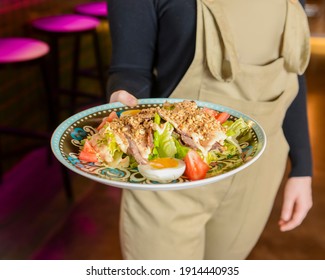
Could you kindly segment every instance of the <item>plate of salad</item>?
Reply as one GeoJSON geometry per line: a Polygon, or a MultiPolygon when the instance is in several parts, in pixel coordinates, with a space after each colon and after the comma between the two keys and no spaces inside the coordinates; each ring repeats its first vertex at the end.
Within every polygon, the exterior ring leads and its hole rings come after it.
{"type": "Polygon", "coordinates": [[[266,137],[263,128],[252,118],[231,108],[207,102],[179,99],[153,98],[151,99],[140,99],[137,106],[131,108],[120,103],[112,103],[94,107],[73,115],[58,126],[51,137],[51,145],[53,153],[62,164],[71,170],[85,177],[106,185],[122,188],[148,190],[174,190],[195,187],[219,181],[237,173],[254,163],[262,154],[266,145],[266,137]]]}

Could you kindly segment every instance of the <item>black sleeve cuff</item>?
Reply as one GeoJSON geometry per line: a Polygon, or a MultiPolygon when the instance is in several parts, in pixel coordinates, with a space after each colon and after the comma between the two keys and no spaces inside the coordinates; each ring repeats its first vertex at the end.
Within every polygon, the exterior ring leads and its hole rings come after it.
{"type": "Polygon", "coordinates": [[[125,90],[139,99],[142,98],[149,98],[151,94],[152,86],[151,82],[153,78],[146,76],[146,74],[134,72],[115,72],[110,74],[107,85],[107,94],[108,100],[112,93],[118,90],[125,90]]]}

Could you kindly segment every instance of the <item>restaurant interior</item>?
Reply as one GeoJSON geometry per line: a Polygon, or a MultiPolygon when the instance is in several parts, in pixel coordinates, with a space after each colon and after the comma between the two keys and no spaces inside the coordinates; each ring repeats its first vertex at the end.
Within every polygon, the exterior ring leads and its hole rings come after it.
{"type": "MultiPolygon", "coordinates": [[[[122,260],[119,236],[119,213],[121,189],[102,184],[70,171],[55,158],[50,149],[50,137],[57,125],[76,112],[107,102],[105,98],[105,85],[108,75],[111,51],[110,32],[105,1],[75,0],[66,1],[46,0],[0,0],[0,171],[0,259],[7,260],[67,260],[71,259],[84,260],[122,260]],[[3,51],[19,46],[20,55],[9,57],[3,51]],[[53,96],[53,89],[61,94],[53,96]],[[17,40],[6,41],[9,38],[17,40]]],[[[325,135],[325,123],[323,119],[325,104],[325,0],[307,0],[305,10],[308,16],[311,34],[311,60],[306,72],[307,89],[307,105],[311,143],[313,154],[313,206],[307,217],[298,228],[284,233],[279,231],[278,224],[282,204],[283,183],[279,189],[271,215],[261,237],[248,258],[252,260],[325,260],[325,221],[324,216],[325,194],[325,147],[321,138],[325,135]]],[[[283,179],[287,178],[287,172],[283,179]]]]}

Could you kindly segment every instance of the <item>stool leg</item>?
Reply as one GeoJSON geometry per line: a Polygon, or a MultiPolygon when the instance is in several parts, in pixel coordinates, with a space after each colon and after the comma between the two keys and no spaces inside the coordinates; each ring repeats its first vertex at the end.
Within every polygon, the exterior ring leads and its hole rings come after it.
{"type": "Polygon", "coordinates": [[[61,89],[60,82],[60,65],[59,42],[59,38],[55,36],[50,36],[50,43],[49,41],[51,51],[49,55],[46,59],[49,60],[48,62],[44,60],[43,64],[41,66],[43,81],[47,96],[47,104],[49,116],[48,115],[49,127],[50,131],[54,130],[60,121],[61,106],[60,93],[61,89]]]}
{"type": "Polygon", "coordinates": [[[93,34],[93,39],[95,55],[97,70],[99,78],[100,87],[102,92],[102,95],[103,103],[105,103],[107,102],[106,97],[106,83],[105,78],[103,72],[103,68],[100,51],[100,46],[97,32],[95,31],[91,34],[93,34]]]}
{"type": "Polygon", "coordinates": [[[44,88],[45,90],[47,107],[48,115],[48,130],[51,132],[55,129],[59,122],[58,117],[59,113],[57,109],[58,109],[57,100],[57,95],[55,95],[52,88],[51,87],[48,64],[46,60],[47,59],[43,59],[40,64],[40,69],[43,81],[44,88]]]}
{"type": "MultiPolygon", "coordinates": [[[[58,38],[53,37],[51,38],[52,62],[53,70],[52,74],[53,78],[52,81],[49,77],[48,65],[44,62],[41,66],[42,71],[45,90],[46,90],[48,107],[49,117],[49,129],[51,130],[57,126],[59,121],[60,105],[59,95],[61,87],[60,86],[60,66],[59,57],[58,38]]],[[[63,183],[66,196],[70,203],[73,199],[73,194],[70,177],[67,168],[60,164],[61,172],[63,179],[63,183]]]]}
{"type": "MultiPolygon", "coordinates": [[[[46,96],[47,112],[47,119],[48,117],[47,124],[47,128],[50,133],[52,133],[58,124],[58,114],[56,111],[57,106],[56,103],[56,98],[53,93],[50,80],[49,71],[48,65],[47,58],[43,58],[40,62],[40,70],[43,82],[43,84],[46,96]]],[[[52,153],[50,145],[50,143],[48,143],[47,147],[48,163],[51,164],[52,162],[52,153]]]]}
{"type": "Polygon", "coordinates": [[[76,35],[74,39],[75,39],[74,44],[73,63],[72,70],[72,80],[70,96],[70,106],[69,104],[70,115],[73,115],[76,111],[76,102],[78,87],[79,69],[80,51],[80,47],[81,39],[80,35],[76,35]]]}
{"type": "Polygon", "coordinates": [[[69,202],[72,202],[74,197],[73,194],[71,182],[70,176],[69,172],[67,168],[61,164],[61,172],[63,180],[64,187],[66,196],[69,202]]]}
{"type": "Polygon", "coordinates": [[[51,37],[51,43],[50,41],[52,56],[52,63],[53,67],[52,71],[53,81],[53,86],[54,94],[59,94],[60,86],[60,58],[58,42],[58,38],[54,37],[51,37]]]}

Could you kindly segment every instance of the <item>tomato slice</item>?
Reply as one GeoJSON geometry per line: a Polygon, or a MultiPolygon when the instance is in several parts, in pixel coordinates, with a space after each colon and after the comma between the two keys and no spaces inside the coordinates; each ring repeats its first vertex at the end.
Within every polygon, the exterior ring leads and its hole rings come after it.
{"type": "Polygon", "coordinates": [[[109,122],[111,122],[115,119],[118,119],[118,116],[116,112],[114,111],[112,111],[107,118],[108,123],[109,122]]]}
{"type": "Polygon", "coordinates": [[[81,152],[80,153],[78,158],[83,161],[90,162],[97,162],[98,160],[95,149],[92,147],[88,140],[86,140],[86,141],[81,152]]]}
{"type": "Polygon", "coordinates": [[[229,114],[225,112],[220,112],[220,113],[212,109],[204,107],[204,111],[211,115],[212,116],[222,124],[230,117],[230,114],[229,114]]]}
{"type": "Polygon", "coordinates": [[[218,112],[212,109],[205,107],[204,106],[203,111],[216,118],[216,117],[218,114],[218,112]]]}
{"type": "Polygon", "coordinates": [[[204,179],[206,176],[207,172],[209,169],[209,165],[203,161],[203,160],[198,153],[194,150],[189,150],[184,159],[184,160],[186,167],[184,174],[185,176],[191,180],[195,180],[204,179]]]}
{"type": "Polygon", "coordinates": [[[227,120],[230,116],[230,114],[225,112],[220,112],[222,113],[218,113],[216,117],[215,115],[216,120],[218,120],[222,125],[226,120],[227,122],[227,120]]]}
{"type": "Polygon", "coordinates": [[[108,115],[110,116],[105,117],[97,128],[97,130],[99,130],[104,127],[104,125],[108,122],[112,122],[113,120],[118,118],[118,116],[116,112],[114,111],[113,111],[108,115]]]}

